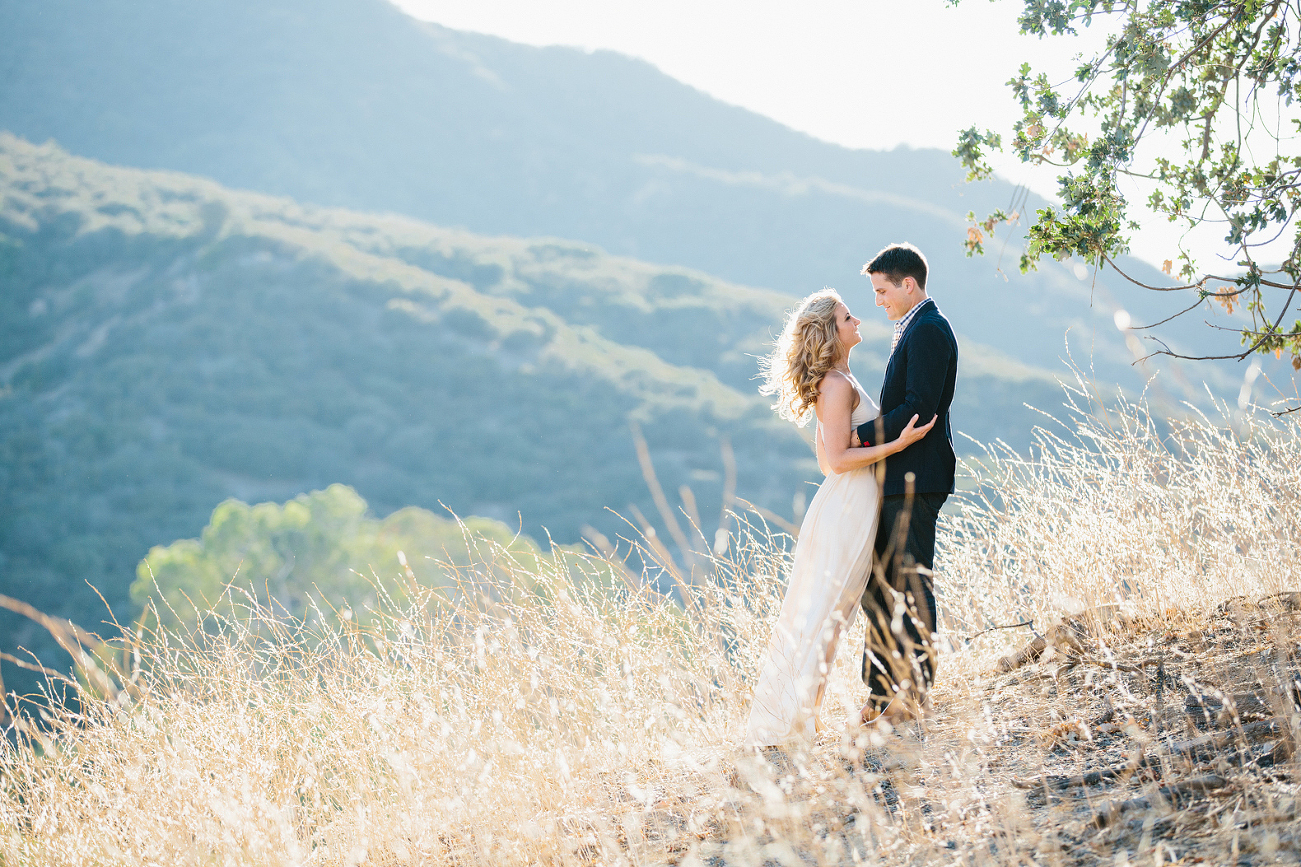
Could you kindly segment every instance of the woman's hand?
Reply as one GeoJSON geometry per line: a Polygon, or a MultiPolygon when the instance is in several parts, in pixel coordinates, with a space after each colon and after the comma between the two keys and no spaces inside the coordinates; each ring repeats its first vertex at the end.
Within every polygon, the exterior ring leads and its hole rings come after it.
{"type": "Polygon", "coordinates": [[[934,416],[930,421],[920,427],[916,426],[919,416],[914,414],[895,442],[901,451],[922,438],[929,432],[936,422],[938,415],[934,416]]]}
{"type": "Polygon", "coordinates": [[[857,447],[857,431],[851,425],[854,391],[847,377],[829,376],[823,379],[815,409],[819,420],[817,447],[819,466],[825,474],[839,474],[871,465],[901,451],[928,434],[935,424],[937,416],[922,426],[917,424],[919,417],[915,413],[897,439],[878,445],[857,447]]]}

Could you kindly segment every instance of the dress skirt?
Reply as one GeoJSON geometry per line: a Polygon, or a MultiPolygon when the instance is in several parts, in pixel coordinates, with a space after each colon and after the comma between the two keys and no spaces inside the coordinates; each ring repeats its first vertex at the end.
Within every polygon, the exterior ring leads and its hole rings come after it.
{"type": "Polygon", "coordinates": [[[881,492],[873,466],[838,474],[831,474],[823,481],[801,524],[785,596],[760,670],[747,727],[746,745],[767,746],[812,737],[841,635],[853,624],[871,569],[881,492]]]}

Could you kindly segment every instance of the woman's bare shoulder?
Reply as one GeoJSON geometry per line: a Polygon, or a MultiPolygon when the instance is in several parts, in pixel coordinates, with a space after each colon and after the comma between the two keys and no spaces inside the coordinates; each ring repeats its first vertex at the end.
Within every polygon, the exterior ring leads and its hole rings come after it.
{"type": "Polygon", "coordinates": [[[837,399],[846,398],[854,393],[855,389],[849,379],[838,371],[831,370],[818,382],[818,392],[820,396],[824,396],[830,399],[837,399]]]}

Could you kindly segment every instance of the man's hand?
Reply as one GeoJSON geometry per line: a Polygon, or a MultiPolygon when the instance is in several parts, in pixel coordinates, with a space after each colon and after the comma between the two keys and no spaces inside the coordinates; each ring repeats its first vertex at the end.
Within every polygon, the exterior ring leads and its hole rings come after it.
{"type": "Polygon", "coordinates": [[[862,447],[862,443],[859,436],[856,428],[851,430],[851,436],[850,447],[853,448],[862,447]]]}

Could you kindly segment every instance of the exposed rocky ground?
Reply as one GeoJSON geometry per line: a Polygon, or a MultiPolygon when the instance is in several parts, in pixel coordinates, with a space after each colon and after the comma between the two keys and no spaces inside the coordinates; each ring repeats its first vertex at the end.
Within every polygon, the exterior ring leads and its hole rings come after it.
{"type": "Polygon", "coordinates": [[[1301,628],[1301,594],[1282,594],[1259,600],[1236,598],[1205,612],[1170,612],[1163,618],[1129,619],[1113,609],[1097,609],[1057,626],[962,691],[942,687],[931,719],[884,736],[828,732],[809,752],[768,751],[757,760],[738,760],[735,794],[662,803],[647,818],[682,863],[739,864],[875,863],[1050,864],[1197,863],[1226,864],[1298,863],[1301,859],[1294,743],[1301,720],[1301,690],[1297,652],[1301,628]]]}
{"type": "Polygon", "coordinates": [[[1052,653],[989,680],[983,703],[993,731],[986,764],[991,788],[1013,803],[1023,793],[1026,816],[1048,852],[1056,848],[1063,860],[1082,864],[1112,862],[1118,854],[1185,862],[1254,863],[1301,858],[1301,838],[1295,824],[1297,786],[1291,760],[1298,722],[1297,595],[1285,594],[1258,601],[1236,598],[1205,613],[1130,623],[1119,617],[1092,630],[1082,621],[1052,634],[1052,653]]]}

